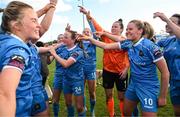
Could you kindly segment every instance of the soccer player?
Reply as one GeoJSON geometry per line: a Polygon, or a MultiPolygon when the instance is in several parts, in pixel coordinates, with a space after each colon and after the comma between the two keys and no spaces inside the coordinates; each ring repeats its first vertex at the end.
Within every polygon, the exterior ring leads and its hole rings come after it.
{"type": "MultiPolygon", "coordinates": [[[[103,81],[103,86],[105,90],[106,98],[106,103],[107,107],[110,117],[113,117],[115,113],[114,110],[114,101],[113,94],[114,82],[116,85],[116,87],[118,91],[119,107],[122,115],[123,117],[123,107],[124,93],[126,89],[128,76],[129,62],[127,52],[122,50],[106,50],[105,48],[103,58],[103,75],[102,73],[103,81]]],[[[114,41],[110,39],[110,38],[106,36],[102,36],[102,41],[106,43],[113,43],[117,41],[123,40],[126,38],[121,35],[121,34],[123,31],[124,25],[123,27],[122,19],[118,19],[120,20],[114,22],[111,29],[111,33],[114,35],[120,36],[122,37],[117,39],[119,40],[114,41]]],[[[91,22],[93,26],[94,26],[96,31],[104,31],[104,29],[96,22],[94,18],[91,17],[89,12],[84,8],[80,6],[80,12],[81,12],[86,15],[87,18],[89,22],[91,22]]]]}
{"type": "MultiPolygon", "coordinates": [[[[130,77],[131,81],[129,85],[125,94],[124,107],[124,115],[127,116],[131,116],[134,109],[137,105],[139,101],[142,109],[142,116],[156,116],[158,106],[165,106],[166,104],[166,98],[168,90],[169,74],[168,68],[164,58],[160,49],[160,48],[151,41],[148,39],[143,37],[144,33],[145,35],[144,28],[148,25],[144,25],[144,23],[139,20],[133,20],[128,23],[126,31],[126,35],[128,39],[128,40],[123,41],[109,44],[95,40],[91,38],[83,36],[81,37],[80,35],[79,39],[86,39],[90,41],[94,44],[104,49],[122,49],[128,51],[129,58],[130,62],[130,77]],[[159,70],[161,74],[161,88],[160,86],[157,74],[156,67],[156,65],[159,70]]],[[[108,33],[104,32],[99,32],[96,34],[100,36],[104,35],[108,36],[108,37],[116,39],[120,38],[120,37],[112,35],[108,33]]]]}
{"type": "MultiPolygon", "coordinates": [[[[63,90],[63,81],[65,73],[65,69],[56,59],[56,68],[54,74],[53,89],[53,107],[54,117],[58,117],[58,114],[60,110],[59,100],[60,100],[61,93],[63,90]]],[[[60,46],[58,49],[57,47],[56,54],[61,57],[66,58],[66,55],[68,55],[68,51],[64,51],[66,50],[66,47],[67,46],[64,45],[60,46]]],[[[63,43],[63,38],[64,38],[63,34],[59,34],[61,35],[58,35],[58,43],[63,43]]]]}
{"type": "MultiPolygon", "coordinates": [[[[95,90],[96,84],[96,46],[93,44],[89,42],[85,41],[83,41],[84,50],[86,53],[83,64],[83,69],[85,81],[86,84],[86,82],[88,83],[88,87],[90,99],[90,112],[92,116],[95,116],[95,112],[94,109],[96,101],[96,94],[95,90]]],[[[90,29],[88,28],[86,28],[83,30],[83,34],[88,36],[92,36],[93,35],[90,29]]],[[[85,99],[85,94],[84,96],[84,101],[85,99]]],[[[85,100],[84,103],[85,104],[86,104],[85,100]]]]}
{"type": "Polygon", "coordinates": [[[65,70],[63,81],[63,90],[65,99],[66,107],[67,105],[68,116],[74,116],[74,112],[73,101],[72,99],[74,94],[75,104],[78,114],[78,116],[84,116],[86,115],[86,111],[85,111],[83,102],[84,92],[84,85],[83,68],[82,64],[84,57],[83,50],[80,48],[78,43],[76,39],[76,33],[75,31],[67,30],[66,31],[64,34],[63,42],[66,46],[66,48],[61,51],[62,55],[60,56],[57,55],[55,50],[52,48],[50,51],[51,53],[57,61],[58,62],[60,63],[65,70]]]}
{"type": "Polygon", "coordinates": [[[170,35],[168,38],[160,40],[156,43],[161,47],[163,47],[164,55],[165,58],[170,72],[170,93],[171,103],[172,101],[175,116],[180,116],[180,68],[179,64],[180,58],[180,22],[180,14],[175,14],[173,15],[169,18],[166,17],[164,13],[159,12],[155,12],[157,13],[154,13],[154,17],[159,17],[160,19],[166,23],[166,32],[170,34],[170,35]]]}
{"type": "MultiPolygon", "coordinates": [[[[48,99],[47,93],[45,90],[45,89],[42,84],[42,76],[40,70],[41,69],[40,64],[40,58],[38,54],[38,53],[47,52],[48,52],[49,48],[41,47],[38,48],[35,44],[38,40],[39,39],[31,39],[28,43],[28,45],[31,51],[32,55],[33,66],[36,72],[32,76],[32,83],[31,81],[32,87],[31,85],[33,97],[32,108],[31,115],[34,116],[49,116],[49,112],[48,99]]],[[[41,37],[48,29],[51,23],[55,9],[56,3],[57,5],[57,0],[50,0],[50,3],[49,3],[43,8],[41,10],[37,11],[38,17],[41,17],[44,13],[45,15],[42,21],[41,22],[41,27],[39,32],[40,36],[41,37]]]]}
{"type": "Polygon", "coordinates": [[[0,35],[0,41],[2,46],[0,46],[0,54],[1,52],[0,59],[0,87],[0,96],[0,116],[30,116],[31,114],[31,107],[33,98],[32,95],[31,86],[32,74],[36,73],[35,72],[35,68],[34,70],[33,67],[31,55],[32,55],[30,50],[26,43],[30,41],[32,39],[38,39],[39,37],[40,24],[38,22],[38,18],[36,13],[31,6],[25,3],[17,1],[11,1],[3,11],[1,27],[3,32],[0,35]]]}

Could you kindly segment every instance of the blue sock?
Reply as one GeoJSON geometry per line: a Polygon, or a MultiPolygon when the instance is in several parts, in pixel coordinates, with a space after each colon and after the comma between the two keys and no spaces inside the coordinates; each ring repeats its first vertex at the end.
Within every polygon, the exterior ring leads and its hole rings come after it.
{"type": "Polygon", "coordinates": [[[67,107],[68,113],[68,117],[74,117],[74,107],[75,106],[71,105],[67,107]]]}
{"type": "Polygon", "coordinates": [[[84,108],[83,112],[79,113],[78,112],[78,117],[86,117],[86,110],[84,108]]]}
{"type": "Polygon", "coordinates": [[[90,110],[91,114],[95,114],[94,111],[94,109],[96,101],[95,99],[90,99],[90,110]]]}
{"type": "Polygon", "coordinates": [[[137,105],[134,109],[133,114],[132,112],[132,117],[137,117],[139,113],[137,105]]]}
{"type": "Polygon", "coordinates": [[[59,108],[60,108],[59,104],[57,103],[53,103],[53,107],[54,117],[58,117],[59,108]]]}

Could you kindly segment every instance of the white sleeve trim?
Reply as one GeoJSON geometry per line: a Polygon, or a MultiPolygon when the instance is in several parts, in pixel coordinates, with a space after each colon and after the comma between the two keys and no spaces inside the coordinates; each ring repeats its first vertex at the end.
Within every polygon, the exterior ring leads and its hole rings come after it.
{"type": "Polygon", "coordinates": [[[71,60],[72,58],[75,63],[76,61],[76,59],[72,57],[70,57],[71,60]]]}
{"type": "Polygon", "coordinates": [[[162,59],[164,59],[163,55],[162,57],[159,58],[154,60],[153,62],[155,63],[156,62],[162,59]]]}
{"type": "Polygon", "coordinates": [[[121,49],[121,43],[119,42],[118,41],[119,49],[121,49]]]}
{"type": "Polygon", "coordinates": [[[19,70],[22,74],[23,72],[20,68],[12,66],[7,65],[5,66],[4,66],[2,70],[9,68],[13,68],[19,70]]]}

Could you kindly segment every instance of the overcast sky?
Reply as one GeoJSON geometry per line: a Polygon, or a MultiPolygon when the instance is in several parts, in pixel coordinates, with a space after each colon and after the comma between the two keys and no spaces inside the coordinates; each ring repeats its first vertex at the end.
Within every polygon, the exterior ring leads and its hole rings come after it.
{"type": "MultiPolygon", "coordinates": [[[[130,20],[135,19],[139,19],[145,21],[147,21],[152,24],[156,32],[161,32],[159,31],[164,30],[165,23],[164,23],[159,19],[153,19],[153,13],[157,11],[162,12],[163,12],[169,17],[175,13],[180,13],[180,0],[84,0],[84,6],[89,10],[90,10],[92,15],[97,21],[105,30],[110,31],[112,23],[122,17],[125,27],[130,20]]],[[[40,40],[46,42],[51,41],[56,39],[58,34],[63,33],[64,33],[64,29],[67,23],[70,23],[73,30],[75,30],[79,32],[82,32],[83,26],[82,14],[79,13],[78,5],[81,5],[82,1],[83,0],[59,0],[57,6],[51,27],[48,31],[40,40]]],[[[28,3],[34,7],[37,10],[41,8],[49,2],[49,0],[19,0],[28,3]]],[[[12,0],[0,0],[0,7],[3,8],[12,0]]],[[[88,27],[87,23],[86,23],[85,27],[88,27]]],[[[0,21],[1,23],[1,18],[0,21]]]]}

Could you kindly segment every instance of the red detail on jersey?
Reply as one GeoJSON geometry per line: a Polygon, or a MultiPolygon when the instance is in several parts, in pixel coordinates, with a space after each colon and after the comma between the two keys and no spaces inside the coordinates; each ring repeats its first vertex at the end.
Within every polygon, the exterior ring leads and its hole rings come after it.
{"type": "Polygon", "coordinates": [[[25,61],[23,57],[16,55],[15,55],[12,57],[11,58],[8,64],[8,65],[16,67],[22,69],[20,70],[24,70],[25,65],[25,61]]]}

